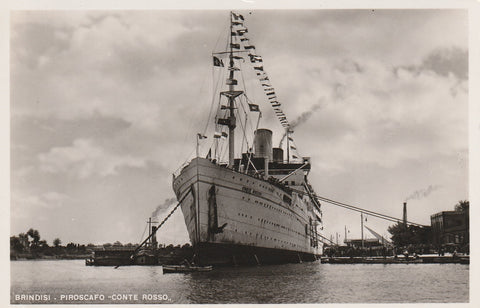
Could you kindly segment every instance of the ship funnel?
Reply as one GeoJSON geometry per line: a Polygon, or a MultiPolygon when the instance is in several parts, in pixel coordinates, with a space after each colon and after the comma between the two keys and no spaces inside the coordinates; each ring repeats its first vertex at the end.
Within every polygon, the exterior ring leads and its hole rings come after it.
{"type": "Polygon", "coordinates": [[[278,163],[283,163],[283,158],[284,152],[282,148],[273,148],[273,162],[278,163]]]}
{"type": "Polygon", "coordinates": [[[153,234],[151,240],[151,244],[153,248],[157,248],[157,244],[156,235],[157,228],[156,226],[152,226],[151,229],[151,234],[153,234]]]}
{"type": "Polygon", "coordinates": [[[273,158],[272,147],[272,131],[268,129],[257,129],[255,132],[254,145],[255,153],[255,157],[257,157],[268,158],[271,162],[273,158]]]}

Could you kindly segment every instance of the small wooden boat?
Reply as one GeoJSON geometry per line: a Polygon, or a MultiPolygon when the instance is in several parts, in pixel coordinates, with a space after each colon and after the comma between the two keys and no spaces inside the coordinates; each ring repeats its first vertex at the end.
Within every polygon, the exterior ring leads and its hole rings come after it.
{"type": "Polygon", "coordinates": [[[205,272],[210,271],[214,268],[211,266],[198,266],[178,265],[163,265],[162,267],[163,273],[175,273],[196,272],[205,272]]]}

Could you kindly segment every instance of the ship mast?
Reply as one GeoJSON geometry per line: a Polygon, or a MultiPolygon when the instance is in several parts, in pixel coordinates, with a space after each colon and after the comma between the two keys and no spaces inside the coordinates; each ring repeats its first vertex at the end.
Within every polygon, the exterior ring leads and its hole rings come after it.
{"type": "MultiPolygon", "coordinates": [[[[235,144],[234,132],[236,125],[236,119],[234,113],[234,104],[235,96],[229,94],[228,98],[229,102],[228,109],[229,107],[229,122],[228,126],[229,130],[229,161],[228,166],[233,168],[234,162],[234,150],[235,144]]],[[[230,42],[229,47],[230,45],[229,60],[229,79],[226,81],[229,86],[229,92],[233,93],[235,84],[234,73],[233,46],[233,37],[232,33],[233,29],[233,15],[230,11],[230,42]]]]}
{"type": "Polygon", "coordinates": [[[234,74],[235,70],[234,53],[234,48],[239,48],[239,43],[233,43],[233,12],[230,12],[230,31],[229,48],[226,52],[229,56],[229,63],[228,68],[229,72],[229,76],[225,83],[228,85],[228,90],[220,93],[220,94],[228,99],[228,104],[227,109],[229,109],[228,118],[226,119],[218,119],[218,124],[224,125],[228,126],[229,131],[228,135],[229,141],[229,156],[228,167],[232,168],[234,164],[235,144],[235,137],[236,118],[234,113],[235,107],[235,98],[244,93],[244,92],[240,90],[235,90],[235,85],[237,85],[237,81],[234,74]]]}

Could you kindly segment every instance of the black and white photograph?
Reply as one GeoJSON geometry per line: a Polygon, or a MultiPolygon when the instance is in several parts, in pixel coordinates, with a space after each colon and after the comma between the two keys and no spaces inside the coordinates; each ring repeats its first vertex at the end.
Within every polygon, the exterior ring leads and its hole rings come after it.
{"type": "Polygon", "coordinates": [[[5,124],[9,128],[8,196],[3,200],[9,243],[9,260],[5,260],[7,305],[43,305],[248,304],[474,304],[475,300],[470,241],[476,236],[470,229],[470,202],[475,203],[472,182],[473,141],[480,127],[472,102],[472,52],[472,23],[479,4],[471,0],[447,7],[364,6],[360,7],[263,7],[253,1],[231,6],[139,9],[97,7],[11,9],[8,13],[8,79],[5,124]]]}

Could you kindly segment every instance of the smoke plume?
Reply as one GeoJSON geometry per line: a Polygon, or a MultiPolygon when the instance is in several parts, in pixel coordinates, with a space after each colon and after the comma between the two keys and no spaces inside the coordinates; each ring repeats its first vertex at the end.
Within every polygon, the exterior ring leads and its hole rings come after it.
{"type": "Polygon", "coordinates": [[[166,209],[177,201],[176,198],[169,198],[171,199],[166,199],[163,204],[158,205],[156,209],[152,212],[151,216],[152,218],[157,217],[163,212],[167,210],[166,209]]]}
{"type": "Polygon", "coordinates": [[[426,197],[432,193],[434,191],[442,187],[439,185],[429,185],[429,187],[425,189],[415,191],[409,196],[405,199],[405,202],[411,200],[418,200],[426,197]]]}
{"type": "MultiPolygon", "coordinates": [[[[304,112],[298,117],[293,121],[291,122],[289,127],[288,129],[292,130],[299,125],[307,121],[316,110],[320,109],[321,105],[321,103],[316,103],[318,104],[313,105],[310,109],[304,112]]],[[[279,146],[281,148],[285,139],[287,135],[287,131],[285,131],[285,132],[281,139],[279,146]]]]}

